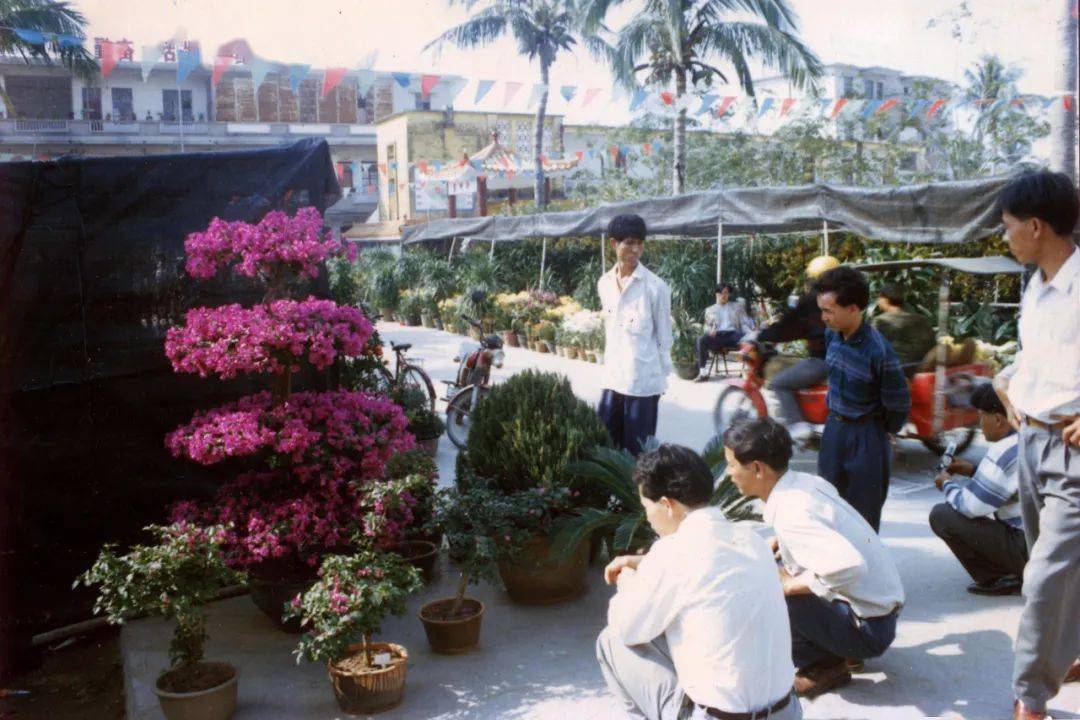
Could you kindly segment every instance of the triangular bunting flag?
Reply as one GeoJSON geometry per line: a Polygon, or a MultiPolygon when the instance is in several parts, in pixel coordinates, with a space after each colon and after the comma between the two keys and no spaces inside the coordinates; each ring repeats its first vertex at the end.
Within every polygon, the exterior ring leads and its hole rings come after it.
{"type": "Polygon", "coordinates": [[[302,82],[310,71],[310,65],[306,64],[291,64],[289,67],[289,78],[291,91],[296,95],[302,82]]]}
{"type": "Polygon", "coordinates": [[[326,68],[324,73],[321,96],[324,98],[338,86],[346,74],[347,68],[326,68]]]}
{"type": "Polygon", "coordinates": [[[766,97],[763,101],[756,116],[759,118],[763,117],[772,107],[774,103],[774,98],[770,97],[766,97]]]}
{"type": "Polygon", "coordinates": [[[393,72],[391,74],[394,80],[404,89],[409,89],[411,81],[412,75],[406,72],[393,72]]]}
{"type": "Polygon", "coordinates": [[[358,63],[358,68],[366,70],[370,70],[374,65],[379,53],[378,49],[375,49],[366,54],[358,63]]]}
{"type": "Polygon", "coordinates": [[[263,84],[267,75],[270,71],[273,65],[271,62],[258,57],[253,57],[250,62],[250,69],[252,77],[253,88],[257,91],[259,87],[263,84]]]}
{"type": "Polygon", "coordinates": [[[849,101],[847,98],[840,98],[836,100],[830,113],[830,118],[833,119],[837,118],[844,107],[849,101]]]}
{"type": "Polygon", "coordinates": [[[358,90],[359,97],[364,97],[375,83],[377,77],[375,72],[369,69],[362,69],[357,72],[358,90]]]}
{"type": "Polygon", "coordinates": [[[630,103],[629,110],[632,112],[638,109],[645,101],[647,97],[647,92],[643,89],[637,89],[632,98],[630,103]]]}
{"type": "Polygon", "coordinates": [[[575,151],[575,154],[579,162],[583,161],[585,155],[584,151],[575,151]]]}
{"type": "Polygon", "coordinates": [[[507,81],[505,85],[504,99],[503,104],[504,106],[509,104],[523,85],[521,82],[507,81]]]}
{"type": "Polygon", "coordinates": [[[597,88],[588,88],[585,93],[582,105],[583,107],[588,105],[600,94],[602,90],[597,88]]]}
{"type": "Polygon", "coordinates": [[[701,104],[696,112],[697,115],[701,115],[709,111],[719,96],[714,94],[706,94],[700,97],[701,104]]]}
{"type": "Polygon", "coordinates": [[[161,51],[160,46],[154,46],[142,46],[142,53],[141,71],[143,83],[147,81],[152,70],[161,58],[161,51]]]}
{"type": "Polygon", "coordinates": [[[177,85],[182,84],[187,78],[201,63],[200,48],[196,45],[190,45],[188,50],[179,50],[177,53],[177,85]]]}
{"type": "Polygon", "coordinates": [[[578,87],[574,86],[569,86],[565,85],[560,87],[560,93],[563,98],[567,103],[571,102],[576,95],[578,87]]]}
{"type": "Polygon", "coordinates": [[[1072,112],[1074,95],[1070,94],[1064,94],[1062,97],[1062,102],[1064,107],[1067,112],[1072,112]]]}
{"type": "Polygon", "coordinates": [[[659,94],[660,99],[662,100],[664,104],[668,106],[672,106],[675,100],[675,94],[668,91],[661,91],[659,94]]]}
{"type": "Polygon", "coordinates": [[[642,149],[645,155],[651,155],[653,147],[652,148],[652,143],[647,142],[642,145],[642,149]]]}
{"type": "MultiPolygon", "coordinates": [[[[33,45],[45,45],[45,38],[43,33],[37,30],[30,29],[12,28],[13,32],[22,40],[27,43],[33,45]]],[[[102,56],[104,60],[104,42],[103,44],[102,56]]]]}
{"type": "Polygon", "coordinates": [[[467,79],[458,77],[450,80],[445,83],[447,101],[447,105],[451,106],[467,84],[467,79]]]}
{"type": "Polygon", "coordinates": [[[786,117],[791,111],[794,106],[798,101],[796,98],[785,98],[782,102],[780,113],[780,117],[786,117]]]}
{"type": "Polygon", "coordinates": [[[421,95],[422,99],[428,99],[433,89],[439,82],[441,78],[441,75],[425,74],[421,74],[421,95]]]}
{"type": "Polygon", "coordinates": [[[924,99],[920,99],[913,102],[912,106],[908,114],[912,118],[918,115],[926,108],[930,101],[924,99]]]}
{"type": "Polygon", "coordinates": [[[106,79],[118,63],[122,50],[120,43],[109,41],[102,41],[101,46],[101,74],[106,79]]]}
{"type": "Polygon", "coordinates": [[[880,114],[888,111],[895,107],[899,104],[899,100],[895,98],[891,98],[882,103],[876,110],[876,114],[880,114]]]}
{"type": "Polygon", "coordinates": [[[528,102],[527,107],[534,107],[548,90],[548,86],[541,83],[533,84],[533,88],[528,102]]]}
{"type": "Polygon", "coordinates": [[[476,95],[474,99],[474,103],[478,103],[488,94],[496,82],[492,80],[479,80],[478,82],[476,95]]]}
{"type": "Polygon", "coordinates": [[[718,118],[722,118],[734,102],[736,100],[736,96],[725,96],[721,101],[720,105],[715,108],[714,115],[718,118]]]}
{"type": "Polygon", "coordinates": [[[863,120],[869,117],[882,105],[882,101],[878,100],[866,100],[860,116],[863,120]]]}
{"type": "Polygon", "coordinates": [[[944,99],[939,99],[934,101],[927,111],[927,118],[933,118],[946,103],[948,101],[944,99]]]}
{"type": "Polygon", "coordinates": [[[235,62],[235,58],[227,56],[220,56],[215,57],[211,79],[212,85],[216,87],[220,82],[227,68],[235,62]]]}

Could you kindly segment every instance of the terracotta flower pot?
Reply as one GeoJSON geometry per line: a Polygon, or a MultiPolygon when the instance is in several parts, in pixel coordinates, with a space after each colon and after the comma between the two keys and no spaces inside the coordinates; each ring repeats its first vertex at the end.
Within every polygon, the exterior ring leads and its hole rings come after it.
{"type": "Polygon", "coordinates": [[[374,654],[391,653],[391,663],[383,668],[364,668],[363,644],[349,645],[349,656],[342,661],[328,664],[328,670],[335,698],[344,713],[355,715],[385,711],[399,704],[404,696],[408,654],[403,646],[391,643],[369,643],[374,654]]]}
{"type": "Polygon", "coordinates": [[[418,569],[425,584],[429,584],[437,577],[438,569],[439,549],[435,543],[423,540],[409,539],[390,547],[391,551],[399,555],[406,561],[418,569]]]}
{"type": "Polygon", "coordinates": [[[540,341],[537,348],[540,353],[547,354],[551,352],[551,349],[547,341],[540,341]]]}
{"type": "Polygon", "coordinates": [[[505,331],[503,334],[504,344],[509,347],[520,347],[517,333],[513,331],[505,331]]]}
{"type": "Polygon", "coordinates": [[[393,309],[389,308],[382,308],[380,311],[381,319],[382,321],[389,322],[393,321],[394,317],[394,313],[393,309]]]}
{"type": "Polygon", "coordinates": [[[162,712],[167,720],[227,720],[233,716],[236,706],[238,682],[238,672],[232,664],[221,662],[201,662],[196,665],[194,671],[170,670],[158,677],[153,689],[159,700],[162,712]],[[213,683],[211,687],[203,689],[188,689],[184,686],[199,686],[201,680],[213,683]]]}
{"type": "Polygon", "coordinates": [[[446,617],[455,599],[451,597],[437,600],[427,603],[420,609],[418,615],[422,622],[431,648],[434,652],[445,654],[460,654],[478,646],[482,617],[485,610],[484,604],[478,600],[466,597],[461,610],[460,617],[446,617]]]}
{"type": "Polygon", "coordinates": [[[568,359],[577,359],[578,355],[578,349],[575,347],[567,347],[566,350],[566,355],[568,359]]]}
{"type": "Polygon", "coordinates": [[[589,539],[583,539],[565,561],[552,557],[550,540],[545,536],[538,536],[527,542],[520,555],[511,561],[503,561],[498,564],[499,573],[510,597],[516,603],[530,605],[544,605],[558,603],[575,597],[584,591],[589,551],[589,539]]]}
{"type": "Polygon", "coordinates": [[[692,380],[696,378],[700,372],[696,362],[674,362],[674,368],[677,376],[684,380],[692,380]]]}

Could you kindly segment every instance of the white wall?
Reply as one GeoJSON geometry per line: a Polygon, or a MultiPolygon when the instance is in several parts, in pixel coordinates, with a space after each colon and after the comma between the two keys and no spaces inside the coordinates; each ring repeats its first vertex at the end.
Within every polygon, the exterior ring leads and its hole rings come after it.
{"type": "MultiPolygon", "coordinates": [[[[117,115],[112,104],[112,88],[132,88],[133,106],[137,120],[145,120],[147,110],[151,110],[152,120],[157,120],[164,104],[162,91],[166,89],[177,89],[175,64],[159,63],[159,67],[153,70],[144,84],[139,67],[117,67],[108,78],[99,78],[95,84],[102,88],[102,115],[117,115]]],[[[207,120],[212,116],[208,113],[208,83],[205,74],[196,71],[182,83],[181,89],[192,91],[192,116],[197,120],[201,112],[207,120]]],[[[82,117],[82,88],[88,84],[77,77],[72,80],[73,105],[76,119],[82,117]]]]}

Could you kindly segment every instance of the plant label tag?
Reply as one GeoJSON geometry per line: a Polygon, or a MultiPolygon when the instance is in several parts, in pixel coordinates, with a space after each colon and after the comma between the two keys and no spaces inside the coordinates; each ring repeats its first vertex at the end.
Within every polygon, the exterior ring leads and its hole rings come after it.
{"type": "Polygon", "coordinates": [[[387,652],[388,653],[380,653],[375,655],[373,659],[374,664],[380,666],[385,666],[391,664],[391,654],[387,652]]]}

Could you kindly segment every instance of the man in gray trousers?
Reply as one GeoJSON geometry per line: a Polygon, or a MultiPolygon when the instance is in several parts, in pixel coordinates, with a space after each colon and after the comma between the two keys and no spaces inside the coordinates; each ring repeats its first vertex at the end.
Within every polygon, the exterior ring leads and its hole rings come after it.
{"type": "Polygon", "coordinates": [[[1030,557],[1023,579],[1024,607],[1017,636],[1013,678],[1015,719],[1030,720],[1047,718],[1047,703],[1058,693],[1062,684],[1077,678],[1080,649],[1080,411],[1080,251],[1071,239],[1080,211],[1076,188],[1065,174],[1042,171],[1021,175],[1004,188],[998,202],[1010,249],[1019,262],[1038,266],[1021,300],[1019,327],[1021,350],[1014,363],[999,374],[994,384],[1019,435],[1019,492],[1024,529],[1030,557]]]}

